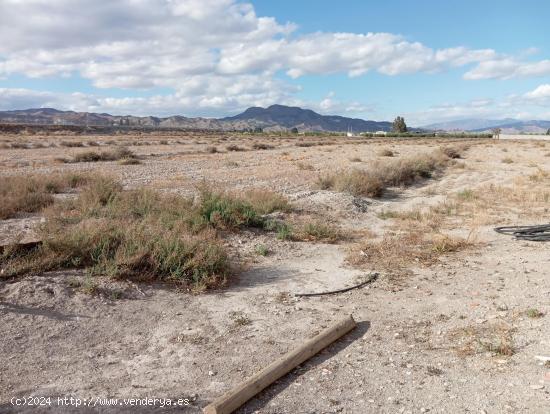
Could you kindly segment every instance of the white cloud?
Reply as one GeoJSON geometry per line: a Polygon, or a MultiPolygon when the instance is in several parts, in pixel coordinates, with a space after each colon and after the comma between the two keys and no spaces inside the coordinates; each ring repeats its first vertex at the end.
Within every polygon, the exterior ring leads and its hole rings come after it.
{"type": "Polygon", "coordinates": [[[500,57],[502,58],[488,60],[481,62],[471,70],[464,74],[464,78],[468,80],[495,79],[508,79],[520,77],[537,77],[550,75],[550,60],[545,60],[534,62],[523,62],[511,57],[500,57]]]}
{"type": "MultiPolygon", "coordinates": [[[[134,113],[151,110],[157,113],[196,111],[201,110],[205,113],[235,112],[248,105],[292,102],[296,88],[278,79],[275,74],[282,70],[293,78],[311,74],[345,73],[352,77],[374,71],[390,76],[419,72],[431,73],[471,64],[477,65],[464,75],[465,79],[506,78],[516,76],[536,76],[550,73],[550,60],[527,63],[502,55],[491,49],[472,50],[462,46],[438,50],[391,33],[315,33],[296,35],[294,24],[282,24],[271,17],[258,17],[252,4],[234,0],[1,0],[0,6],[0,57],[0,78],[16,73],[32,77],[52,77],[78,75],[90,80],[96,88],[121,88],[134,89],[169,88],[171,93],[151,98],[98,98],[98,107],[122,108],[134,113]]],[[[362,104],[340,102],[328,97],[316,107],[323,111],[346,111],[350,113],[366,110],[362,104]]],[[[66,107],[81,103],[66,94],[66,107]]]]}
{"type": "Polygon", "coordinates": [[[529,92],[524,95],[525,99],[533,103],[542,105],[546,104],[550,104],[550,84],[542,84],[532,91],[529,92]]]}
{"type": "Polygon", "coordinates": [[[483,98],[461,103],[448,103],[433,106],[423,111],[409,113],[404,115],[416,125],[424,125],[433,122],[440,122],[472,118],[495,119],[513,118],[514,119],[549,119],[549,113],[547,109],[550,104],[550,84],[542,84],[533,90],[522,94],[512,94],[500,99],[491,99],[483,98]]]}

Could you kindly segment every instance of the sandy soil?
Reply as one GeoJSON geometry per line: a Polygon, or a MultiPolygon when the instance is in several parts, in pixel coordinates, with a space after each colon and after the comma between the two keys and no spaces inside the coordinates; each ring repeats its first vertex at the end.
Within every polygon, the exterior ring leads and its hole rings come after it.
{"type": "MultiPolygon", "coordinates": [[[[358,322],[357,329],[274,384],[241,408],[238,413],[549,413],[550,401],[550,367],[535,356],[550,356],[550,243],[521,242],[493,232],[494,222],[459,223],[448,231],[467,233],[475,228],[477,247],[442,256],[433,266],[411,265],[406,275],[399,278],[387,271],[368,287],[337,295],[298,299],[292,294],[346,287],[377,268],[352,268],[345,259],[364,231],[383,235],[393,221],[379,219],[379,213],[389,210],[402,211],[434,205],[460,191],[512,183],[539,170],[550,170],[549,144],[508,141],[474,141],[463,160],[440,175],[409,189],[398,189],[378,201],[315,189],[318,174],[352,166],[368,166],[384,147],[404,156],[434,149],[442,143],[428,140],[347,142],[342,138],[303,138],[326,145],[298,147],[294,137],[212,137],[167,137],[168,143],[130,147],[144,158],[141,165],[124,166],[113,163],[58,164],[53,160],[85,150],[58,146],[32,149],[0,149],[0,175],[100,169],[120,177],[128,187],[145,186],[188,194],[193,192],[193,185],[205,179],[230,188],[267,187],[284,193],[302,213],[323,214],[356,236],[336,245],[277,240],[273,235],[244,231],[225,240],[242,272],[222,290],[193,296],[164,285],[149,285],[98,278],[100,295],[89,295],[71,287],[74,280],[84,278],[81,271],[57,272],[0,281],[1,354],[0,387],[0,412],[182,412],[180,408],[123,407],[61,408],[12,407],[10,398],[29,396],[73,396],[81,398],[188,398],[191,404],[182,411],[196,414],[213,399],[342,316],[352,314],[358,322]],[[515,354],[509,355],[474,347],[484,334],[503,331],[512,336],[515,354]],[[249,149],[254,142],[274,143],[276,149],[225,152],[231,142],[249,149]],[[265,257],[253,254],[256,244],[266,245],[271,253],[265,257]],[[525,311],[538,308],[546,316],[530,319],[525,311]],[[206,148],[214,144],[222,153],[207,153],[206,148]],[[471,339],[473,352],[463,350],[471,339]]],[[[505,210],[499,223],[549,223],[548,209],[534,212],[519,208],[505,210]]],[[[54,144],[62,141],[159,140],[148,137],[48,137],[25,137],[24,141],[54,144]]],[[[18,225],[12,221],[0,225],[4,237],[18,225]]],[[[0,140],[9,144],[23,138],[5,135],[0,140]]]]}

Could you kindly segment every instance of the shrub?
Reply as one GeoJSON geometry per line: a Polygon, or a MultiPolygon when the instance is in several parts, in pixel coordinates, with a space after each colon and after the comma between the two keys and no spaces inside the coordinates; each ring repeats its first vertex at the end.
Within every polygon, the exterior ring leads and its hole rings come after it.
{"type": "Polygon", "coordinates": [[[117,161],[121,165],[136,165],[141,164],[141,161],[139,159],[135,158],[123,158],[117,161]]]}
{"type": "Polygon", "coordinates": [[[262,150],[266,150],[275,148],[271,145],[270,145],[263,143],[254,143],[252,146],[253,149],[262,150]]]}
{"type": "Polygon", "coordinates": [[[263,189],[253,189],[245,192],[244,199],[249,202],[257,213],[263,215],[271,213],[275,211],[288,212],[291,208],[287,198],[277,193],[263,189]]]}
{"type": "Polygon", "coordinates": [[[33,271],[43,271],[63,268],[86,267],[93,274],[104,274],[116,277],[137,277],[179,282],[197,287],[205,287],[217,284],[224,280],[229,271],[228,257],[212,229],[196,229],[191,226],[196,212],[191,201],[180,197],[162,195],[150,190],[137,190],[123,191],[120,185],[107,177],[96,177],[85,186],[77,200],[61,202],[47,209],[47,221],[39,231],[43,242],[39,248],[24,255],[14,255],[2,258],[2,265],[6,277],[33,271]]]}
{"type": "Polygon", "coordinates": [[[61,146],[68,147],[83,147],[84,145],[82,142],[78,141],[61,141],[60,144],[61,146]]]}
{"type": "Polygon", "coordinates": [[[234,144],[233,144],[226,146],[226,150],[231,152],[244,151],[245,151],[245,149],[238,146],[234,144]]]}
{"type": "Polygon", "coordinates": [[[214,154],[212,153],[217,153],[218,151],[217,147],[213,146],[210,146],[206,148],[206,152],[209,153],[214,154]]]}
{"type": "Polygon", "coordinates": [[[223,192],[215,192],[205,186],[200,189],[200,207],[199,212],[202,223],[222,228],[235,228],[243,226],[259,227],[263,223],[259,214],[249,202],[241,200],[223,192]]]}
{"type": "Polygon", "coordinates": [[[94,162],[105,161],[128,160],[132,159],[137,160],[137,157],[132,151],[125,147],[121,147],[114,150],[104,151],[99,152],[97,151],[87,151],[76,154],[69,162],[77,163],[80,162],[94,162]]]}
{"type": "Polygon", "coordinates": [[[59,174],[28,176],[19,176],[3,177],[0,181],[0,197],[2,201],[0,204],[0,219],[5,219],[14,217],[19,213],[31,213],[39,211],[53,203],[54,199],[52,194],[59,193],[71,188],[75,188],[85,184],[87,180],[87,176],[70,173],[65,174],[59,174]]]}
{"type": "Polygon", "coordinates": [[[392,150],[388,149],[382,149],[379,153],[380,156],[388,157],[392,157],[394,156],[394,152],[392,150]]]}
{"type": "Polygon", "coordinates": [[[374,163],[368,170],[357,169],[353,169],[326,176],[319,177],[318,184],[322,189],[326,189],[330,188],[338,191],[347,192],[353,195],[358,196],[380,197],[384,192],[387,187],[409,186],[422,179],[431,177],[432,173],[446,166],[450,159],[446,154],[439,150],[429,154],[424,154],[413,156],[406,158],[374,163]]]}
{"type": "Polygon", "coordinates": [[[446,156],[452,159],[457,159],[461,158],[461,155],[458,149],[454,147],[443,147],[441,150],[446,156]]]}
{"type": "Polygon", "coordinates": [[[333,243],[343,238],[343,236],[340,230],[336,227],[332,225],[319,221],[314,222],[306,223],[301,229],[295,237],[300,240],[307,241],[320,241],[328,243],[333,243]]]}

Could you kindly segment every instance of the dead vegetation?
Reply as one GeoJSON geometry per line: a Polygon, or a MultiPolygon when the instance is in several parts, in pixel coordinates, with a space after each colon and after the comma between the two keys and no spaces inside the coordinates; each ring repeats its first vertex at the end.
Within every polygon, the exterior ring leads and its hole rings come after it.
{"type": "Polygon", "coordinates": [[[136,154],[132,151],[125,147],[121,147],[113,150],[101,151],[94,151],[92,150],[79,153],[73,156],[73,158],[69,160],[65,159],[60,159],[60,161],[67,163],[92,162],[109,161],[118,161],[125,162],[127,166],[127,164],[137,163],[131,160],[138,160],[136,154]]]}
{"type": "Polygon", "coordinates": [[[88,180],[87,176],[80,174],[66,173],[64,174],[38,175],[24,177],[20,176],[3,177],[0,181],[0,197],[3,201],[0,205],[0,219],[6,219],[14,217],[21,213],[32,213],[37,212],[50,205],[54,202],[54,194],[65,192],[70,189],[76,188],[85,184],[88,180]]]}
{"type": "Polygon", "coordinates": [[[449,164],[452,158],[456,158],[459,153],[459,149],[443,148],[427,154],[423,154],[392,160],[376,162],[366,169],[353,169],[320,176],[317,183],[321,189],[330,189],[342,192],[347,192],[355,196],[381,197],[389,187],[407,187],[423,179],[429,178],[436,172],[441,170],[449,164]]]}
{"type": "Polygon", "coordinates": [[[459,356],[469,356],[481,353],[488,352],[500,356],[511,356],[515,354],[516,350],[514,343],[513,336],[514,329],[503,322],[497,323],[472,325],[452,330],[449,334],[450,341],[456,344],[454,347],[459,356]]]}

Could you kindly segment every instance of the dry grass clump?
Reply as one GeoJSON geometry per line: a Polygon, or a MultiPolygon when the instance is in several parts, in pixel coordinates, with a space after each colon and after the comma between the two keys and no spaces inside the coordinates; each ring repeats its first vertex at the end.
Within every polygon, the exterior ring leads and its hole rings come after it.
{"type": "Polygon", "coordinates": [[[38,175],[30,176],[19,176],[3,177],[0,181],[0,197],[2,201],[0,204],[0,219],[6,219],[14,217],[21,213],[31,213],[39,211],[53,203],[54,199],[53,194],[64,192],[64,191],[82,186],[87,182],[87,176],[79,174],[69,173],[65,174],[38,175]]]}
{"type": "Polygon", "coordinates": [[[445,147],[441,148],[441,150],[445,155],[451,159],[457,159],[461,158],[461,152],[458,148],[454,147],[445,147]]]}
{"type": "Polygon", "coordinates": [[[15,142],[11,143],[11,148],[16,149],[26,149],[31,148],[29,144],[25,142],[15,142]]]}
{"type": "Polygon", "coordinates": [[[272,145],[267,144],[263,143],[254,143],[252,146],[253,149],[260,150],[267,150],[272,149],[275,147],[272,145]]]}
{"type": "Polygon", "coordinates": [[[299,161],[295,163],[298,169],[306,171],[314,171],[315,169],[315,167],[311,164],[299,161]]]}
{"type": "Polygon", "coordinates": [[[358,169],[354,169],[320,177],[317,184],[323,189],[332,189],[338,191],[347,192],[353,195],[358,196],[380,197],[388,187],[404,187],[412,185],[422,179],[430,178],[435,171],[442,169],[449,163],[451,158],[446,155],[442,150],[437,150],[432,153],[413,156],[406,158],[385,161],[376,163],[366,170],[358,169]]]}
{"type": "Polygon", "coordinates": [[[239,145],[233,144],[229,144],[231,145],[226,146],[226,150],[231,152],[235,152],[246,151],[244,148],[237,146],[239,145]]]}
{"type": "Polygon", "coordinates": [[[334,243],[344,238],[342,231],[338,227],[328,223],[317,220],[318,221],[309,222],[302,225],[300,229],[292,234],[292,239],[303,241],[311,241],[329,243],[334,243]]]}
{"type": "Polygon", "coordinates": [[[434,263],[441,255],[466,249],[475,243],[471,240],[435,232],[422,232],[411,228],[407,231],[401,232],[397,231],[386,233],[380,240],[369,240],[358,246],[349,258],[351,263],[358,266],[366,266],[391,271],[403,270],[412,264],[419,264],[428,266],[434,263]]]}
{"type": "Polygon", "coordinates": [[[206,148],[206,152],[208,153],[215,154],[213,153],[218,153],[218,151],[217,147],[213,146],[210,146],[206,148]]]}
{"type": "Polygon", "coordinates": [[[461,356],[469,356],[481,353],[488,352],[501,356],[512,356],[516,353],[513,337],[514,329],[503,323],[490,324],[475,326],[469,326],[452,330],[449,334],[449,338],[456,344],[454,347],[457,353],[461,356]]]}
{"type": "Polygon", "coordinates": [[[502,159],[502,163],[509,164],[514,163],[514,160],[513,159],[509,157],[506,157],[502,159]]]}
{"type": "Polygon", "coordinates": [[[81,162],[92,162],[107,161],[130,160],[137,160],[136,154],[132,151],[125,147],[121,147],[114,150],[104,151],[87,151],[79,153],[73,156],[72,160],[66,162],[76,163],[81,162]]]}
{"type": "Polygon", "coordinates": [[[263,215],[271,213],[275,211],[287,212],[291,210],[291,206],[287,198],[282,195],[266,189],[253,189],[245,192],[243,198],[252,205],[255,211],[263,215]]]}
{"type": "Polygon", "coordinates": [[[61,141],[60,144],[61,146],[68,147],[83,147],[84,145],[84,143],[79,141],[61,141]]]}
{"type": "Polygon", "coordinates": [[[137,165],[141,164],[141,161],[139,159],[135,158],[123,158],[118,160],[118,164],[123,165],[137,165]]]}
{"type": "Polygon", "coordinates": [[[380,156],[389,157],[393,157],[395,155],[393,151],[389,149],[385,148],[387,149],[382,149],[379,153],[380,156]]]}

